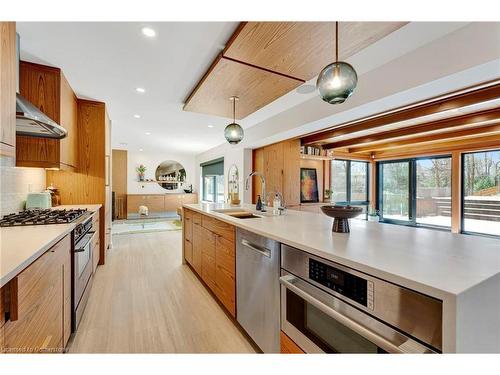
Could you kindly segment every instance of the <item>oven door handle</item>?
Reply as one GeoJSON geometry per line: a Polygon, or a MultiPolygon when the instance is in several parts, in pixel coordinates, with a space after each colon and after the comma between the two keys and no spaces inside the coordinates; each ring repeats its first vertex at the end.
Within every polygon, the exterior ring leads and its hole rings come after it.
{"type": "Polygon", "coordinates": [[[89,244],[93,237],[93,234],[96,232],[94,231],[89,231],[83,238],[88,237],[88,239],[85,243],[84,245],[80,246],[80,242],[84,241],[83,240],[82,238],[77,245],[75,247],[74,251],[75,253],[84,252],[87,245],[89,244]]]}
{"type": "Polygon", "coordinates": [[[411,352],[420,353],[423,351],[408,351],[378,335],[370,330],[340,313],[326,304],[310,295],[308,292],[299,287],[301,281],[299,278],[292,275],[286,275],[281,277],[280,278],[280,283],[312,305],[326,314],[333,319],[372,342],[376,345],[392,353],[407,353],[411,352]]]}

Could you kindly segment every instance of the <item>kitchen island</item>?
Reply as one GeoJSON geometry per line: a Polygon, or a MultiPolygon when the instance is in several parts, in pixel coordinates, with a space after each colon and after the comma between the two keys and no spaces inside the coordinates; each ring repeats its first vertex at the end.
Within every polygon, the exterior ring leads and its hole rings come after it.
{"type": "MultiPolygon", "coordinates": [[[[227,205],[205,204],[184,204],[188,209],[290,246],[316,256],[442,301],[442,351],[446,353],[463,352],[500,352],[500,240],[420,228],[414,228],[356,220],[351,220],[351,234],[335,233],[331,232],[332,219],[325,216],[306,212],[289,211],[283,216],[257,213],[264,217],[241,219],[214,210],[235,208],[227,205]]],[[[241,205],[242,210],[253,211],[254,207],[249,205],[241,205]]]]}

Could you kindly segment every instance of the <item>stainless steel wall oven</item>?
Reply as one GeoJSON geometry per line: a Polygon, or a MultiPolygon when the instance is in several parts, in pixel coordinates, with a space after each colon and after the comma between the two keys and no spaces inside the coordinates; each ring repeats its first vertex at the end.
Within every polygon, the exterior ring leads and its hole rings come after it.
{"type": "Polygon", "coordinates": [[[282,266],[280,279],[281,287],[281,329],[305,351],[311,353],[434,353],[442,351],[442,301],[410,290],[287,246],[281,245],[282,266]]]}

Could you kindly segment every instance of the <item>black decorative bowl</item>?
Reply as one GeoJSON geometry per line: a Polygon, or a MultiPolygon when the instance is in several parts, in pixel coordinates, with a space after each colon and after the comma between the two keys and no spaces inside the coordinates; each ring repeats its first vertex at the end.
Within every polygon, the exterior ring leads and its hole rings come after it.
{"type": "Polygon", "coordinates": [[[344,206],[335,205],[331,206],[321,206],[321,211],[326,215],[334,218],[332,230],[333,232],[344,233],[350,233],[349,223],[348,219],[353,218],[357,216],[362,213],[362,208],[360,207],[344,206]]]}

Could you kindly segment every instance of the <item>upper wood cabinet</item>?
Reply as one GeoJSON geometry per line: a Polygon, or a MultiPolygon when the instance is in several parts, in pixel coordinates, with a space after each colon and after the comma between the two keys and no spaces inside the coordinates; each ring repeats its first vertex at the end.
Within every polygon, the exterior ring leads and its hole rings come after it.
{"type": "MultiPolygon", "coordinates": [[[[209,114],[228,118],[232,118],[232,107],[229,98],[237,95],[240,99],[237,108],[236,118],[241,119],[270,103],[319,74],[323,67],[334,61],[335,24],[331,22],[245,22],[240,24],[228,42],[224,50],[216,59],[186,100],[184,110],[209,114]]],[[[342,22],[339,27],[340,46],[339,57],[344,60],[403,26],[407,22],[342,22]]]]}
{"type": "MultiPolygon", "coordinates": [[[[296,205],[300,203],[300,139],[294,139],[281,142],[260,148],[253,151],[253,170],[263,173],[266,179],[266,186],[267,194],[275,192],[279,192],[283,195],[284,203],[288,206],[296,205]]],[[[261,185],[258,177],[254,177],[253,184],[253,202],[255,203],[259,194],[264,201],[261,190],[261,185]]]]}
{"type": "Polygon", "coordinates": [[[15,110],[16,92],[16,52],[15,43],[16,33],[15,22],[0,22],[0,115],[0,155],[15,156],[16,133],[16,114],[15,110]]]}
{"type": "Polygon", "coordinates": [[[61,140],[26,136],[17,136],[16,155],[16,165],[27,167],[58,168],[68,170],[75,170],[78,165],[77,144],[78,140],[77,133],[77,99],[68,82],[59,68],[52,67],[21,61],[20,66],[20,94],[41,110],[45,114],[68,131],[68,135],[61,140]]]}
{"type": "Polygon", "coordinates": [[[105,264],[105,253],[110,241],[110,235],[107,229],[110,225],[111,210],[110,199],[110,186],[106,186],[106,148],[110,131],[105,129],[109,123],[106,110],[105,103],[89,100],[77,99],[77,131],[78,137],[76,150],[78,165],[78,170],[48,170],[46,174],[46,184],[52,184],[59,189],[62,204],[101,204],[99,220],[99,237],[100,252],[99,265],[105,264]]]}

